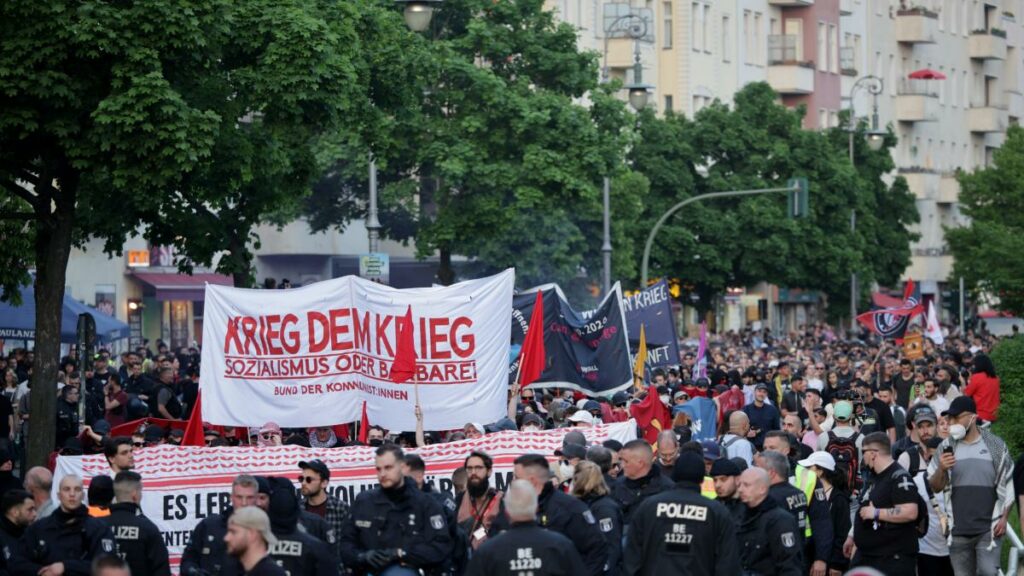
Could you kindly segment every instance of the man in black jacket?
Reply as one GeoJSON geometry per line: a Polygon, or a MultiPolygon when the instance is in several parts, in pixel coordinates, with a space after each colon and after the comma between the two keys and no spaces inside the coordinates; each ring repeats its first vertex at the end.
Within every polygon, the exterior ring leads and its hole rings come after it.
{"type": "Polygon", "coordinates": [[[404,477],[402,470],[404,454],[399,446],[387,444],[376,449],[375,464],[380,487],[360,493],[351,507],[351,515],[341,535],[342,562],[357,575],[370,573],[379,574],[392,566],[400,566],[411,571],[437,568],[452,553],[452,543],[441,506],[434,500],[419,490],[412,479],[404,477]]]}
{"type": "Polygon", "coordinates": [[[37,512],[35,501],[29,492],[22,490],[11,490],[4,494],[0,502],[0,548],[0,575],[9,574],[7,563],[13,549],[19,545],[19,541],[27,527],[36,520],[37,512]]]}
{"type": "MultiPolygon", "coordinates": [[[[516,480],[528,480],[538,494],[538,524],[542,527],[560,533],[572,541],[591,575],[598,576],[603,575],[608,556],[608,550],[593,514],[583,502],[555,489],[550,480],[550,468],[545,457],[538,454],[525,454],[514,460],[514,476],[516,480]]],[[[507,518],[500,518],[493,523],[491,529],[492,536],[508,528],[507,518]]]]}
{"type": "Polygon", "coordinates": [[[687,452],[678,456],[673,466],[673,478],[676,482],[675,487],[647,499],[636,508],[627,535],[623,558],[624,573],[628,576],[671,574],[693,574],[731,576],[740,573],[734,534],[735,525],[728,510],[720,503],[701,496],[700,489],[705,470],[703,458],[695,453],[687,452]]]}
{"type": "Polygon", "coordinates": [[[739,489],[740,498],[748,508],[745,516],[737,532],[740,559],[743,571],[766,576],[800,576],[804,574],[799,530],[795,518],[780,507],[768,493],[770,480],[766,472],[759,468],[751,468],[740,474],[739,489]]]}
{"type": "Polygon", "coordinates": [[[84,494],[82,480],[73,474],[61,478],[58,494],[61,506],[50,515],[29,526],[23,535],[20,544],[13,549],[8,563],[10,574],[17,576],[58,575],[62,574],[84,576],[90,574],[91,562],[96,556],[116,553],[116,545],[110,529],[100,520],[89,516],[87,509],[82,503],[84,494]]]}
{"type": "Polygon", "coordinates": [[[648,443],[640,438],[629,442],[623,446],[619,453],[620,460],[622,467],[622,475],[611,488],[611,495],[621,505],[624,523],[628,527],[634,509],[645,499],[672,487],[674,483],[669,478],[662,475],[659,468],[653,465],[654,455],[653,451],[648,443]]]}
{"type": "Polygon", "coordinates": [[[538,501],[536,492],[531,484],[524,480],[513,480],[504,498],[505,506],[510,523],[509,529],[483,543],[474,554],[465,576],[517,576],[524,573],[543,574],[554,576],[574,576],[587,573],[587,569],[573,543],[561,534],[539,527],[536,522],[538,501]]]}
{"type": "Polygon", "coordinates": [[[230,499],[232,504],[220,514],[212,514],[199,522],[192,532],[190,539],[184,550],[180,566],[180,573],[184,576],[195,576],[201,574],[219,574],[226,563],[227,551],[224,539],[228,529],[228,522],[234,510],[256,505],[258,486],[256,479],[249,475],[239,475],[232,483],[230,499]]]}
{"type": "Polygon", "coordinates": [[[78,405],[80,393],[77,387],[65,386],[60,391],[56,409],[57,429],[55,449],[61,449],[68,438],[73,438],[79,436],[79,418],[78,405]]]}
{"type": "Polygon", "coordinates": [[[151,576],[170,576],[168,552],[160,532],[156,525],[142,514],[140,507],[143,487],[141,475],[131,471],[122,471],[116,475],[113,486],[116,503],[110,506],[110,515],[104,519],[112,530],[120,555],[126,560],[132,574],[145,574],[151,576]]]}

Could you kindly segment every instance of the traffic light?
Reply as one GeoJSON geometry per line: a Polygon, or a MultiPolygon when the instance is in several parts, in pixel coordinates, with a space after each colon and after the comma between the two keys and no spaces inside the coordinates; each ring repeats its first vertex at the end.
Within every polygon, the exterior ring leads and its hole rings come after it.
{"type": "Polygon", "coordinates": [[[788,216],[791,218],[803,218],[809,216],[809,205],[808,182],[806,178],[795,178],[788,181],[787,187],[791,189],[788,193],[788,216]]]}

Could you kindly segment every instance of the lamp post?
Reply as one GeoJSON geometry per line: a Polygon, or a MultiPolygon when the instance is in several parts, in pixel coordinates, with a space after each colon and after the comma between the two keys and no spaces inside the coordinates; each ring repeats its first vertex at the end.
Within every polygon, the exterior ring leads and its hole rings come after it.
{"type": "MultiPolygon", "coordinates": [[[[642,83],[642,66],[640,55],[639,41],[647,35],[648,23],[646,18],[638,14],[631,12],[615,19],[604,28],[604,65],[602,69],[602,82],[608,82],[610,78],[610,68],[608,64],[608,40],[618,30],[624,31],[626,36],[635,42],[634,52],[633,81],[624,86],[628,93],[628,102],[638,112],[647,106],[649,94],[653,86],[642,83]],[[628,24],[624,27],[619,27],[623,22],[628,24]]],[[[612,247],[610,233],[610,178],[606,175],[603,179],[602,195],[603,201],[603,240],[601,249],[602,253],[602,295],[607,295],[611,287],[611,261],[612,247]]]]}
{"type": "MultiPolygon", "coordinates": [[[[858,79],[853,86],[850,93],[850,118],[848,151],[851,165],[855,167],[854,142],[854,137],[856,130],[855,98],[859,89],[866,88],[873,97],[873,102],[870,129],[867,133],[867,141],[869,148],[873,151],[881,150],[886,133],[879,129],[878,102],[878,95],[883,91],[884,83],[882,79],[873,75],[868,75],[858,79]]],[[[850,286],[850,329],[852,334],[855,326],[857,313],[858,289],[857,273],[854,269],[851,273],[850,286]]],[[[855,208],[851,211],[850,222],[851,233],[855,233],[856,227],[856,212],[855,208]]]]}

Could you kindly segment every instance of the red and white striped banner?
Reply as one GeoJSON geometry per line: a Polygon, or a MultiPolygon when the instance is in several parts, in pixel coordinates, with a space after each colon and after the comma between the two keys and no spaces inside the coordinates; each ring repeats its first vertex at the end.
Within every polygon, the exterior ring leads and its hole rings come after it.
{"type": "MultiPolygon", "coordinates": [[[[169,550],[172,566],[175,571],[192,530],[199,520],[222,511],[230,502],[230,485],[235,476],[242,474],[286,477],[298,485],[298,462],[316,458],[323,460],[331,470],[330,492],[349,503],[361,492],[377,486],[373,447],[356,447],[317,449],[294,446],[227,448],[162,446],[140,449],[135,455],[135,471],[142,475],[144,484],[143,511],[160,529],[169,550]]],[[[431,445],[409,451],[419,454],[427,465],[427,481],[444,490],[451,491],[451,474],[472,450],[482,450],[494,458],[492,485],[502,490],[511,480],[515,458],[525,453],[539,453],[554,459],[554,451],[561,447],[562,438],[569,428],[539,432],[497,432],[478,439],[431,445]]],[[[93,477],[112,473],[103,454],[86,456],[59,456],[56,465],[53,497],[56,501],[60,479],[66,475],[80,475],[87,486],[93,477]]],[[[611,439],[624,443],[636,438],[636,423],[632,420],[582,430],[591,444],[611,439]]]]}

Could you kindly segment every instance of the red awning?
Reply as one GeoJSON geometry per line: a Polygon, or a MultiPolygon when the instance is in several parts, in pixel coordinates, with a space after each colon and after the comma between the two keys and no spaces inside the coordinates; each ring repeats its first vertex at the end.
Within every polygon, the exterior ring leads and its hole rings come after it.
{"type": "Polygon", "coordinates": [[[944,80],[947,78],[945,74],[941,72],[926,68],[912,72],[907,76],[911,79],[932,80],[944,80]]]}
{"type": "Polygon", "coordinates": [[[205,297],[205,287],[207,283],[216,285],[233,286],[232,278],[226,275],[210,273],[199,273],[191,275],[176,273],[136,272],[132,275],[146,286],[145,295],[150,296],[155,296],[158,301],[186,300],[193,301],[203,301],[205,297]]]}
{"type": "Polygon", "coordinates": [[[878,308],[894,308],[902,306],[903,303],[901,299],[881,293],[872,293],[872,301],[874,306],[878,308]]]}

